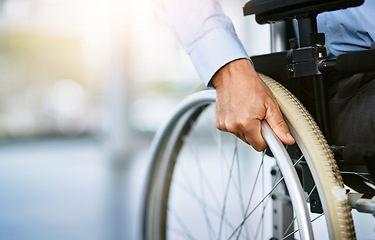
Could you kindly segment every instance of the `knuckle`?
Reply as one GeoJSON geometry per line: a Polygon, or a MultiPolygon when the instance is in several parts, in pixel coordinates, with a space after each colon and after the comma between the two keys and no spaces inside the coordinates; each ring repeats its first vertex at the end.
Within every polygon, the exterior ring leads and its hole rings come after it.
{"type": "Polygon", "coordinates": [[[220,120],[218,119],[217,118],[215,124],[216,122],[216,128],[220,130],[223,130],[223,127],[220,120]]]}
{"type": "Polygon", "coordinates": [[[281,115],[280,109],[278,103],[274,101],[271,102],[267,104],[267,105],[269,112],[269,114],[276,115],[281,115]]]}
{"type": "Polygon", "coordinates": [[[226,125],[220,124],[215,126],[217,127],[217,129],[221,131],[227,131],[226,127],[224,126],[226,125]]]}
{"type": "Polygon", "coordinates": [[[267,146],[265,143],[258,143],[251,146],[255,149],[255,150],[259,152],[264,150],[267,146]]]}
{"type": "Polygon", "coordinates": [[[226,128],[228,131],[229,132],[236,134],[238,132],[238,128],[236,123],[234,121],[228,120],[225,122],[226,128]]]}
{"type": "Polygon", "coordinates": [[[259,152],[262,151],[260,147],[258,146],[256,146],[252,145],[252,146],[254,149],[255,150],[259,152]]]}
{"type": "Polygon", "coordinates": [[[247,130],[245,129],[249,128],[249,120],[246,118],[239,118],[236,123],[237,127],[242,130],[247,130]]]}
{"type": "Polygon", "coordinates": [[[216,128],[221,131],[227,131],[225,123],[226,122],[222,119],[224,118],[219,115],[216,115],[215,121],[216,125],[216,128]]]}
{"type": "Polygon", "coordinates": [[[277,121],[272,128],[273,129],[275,130],[273,131],[282,132],[286,132],[290,131],[288,129],[288,127],[286,123],[282,118],[281,120],[277,121]]]}
{"type": "Polygon", "coordinates": [[[240,117],[236,117],[238,118],[231,118],[226,120],[225,122],[226,128],[227,128],[229,132],[236,133],[242,133],[246,132],[249,127],[249,122],[246,118],[240,117]]]}
{"type": "Polygon", "coordinates": [[[285,121],[281,118],[282,119],[277,119],[274,123],[274,127],[278,128],[283,127],[287,126],[286,125],[285,121]]]}
{"type": "Polygon", "coordinates": [[[255,126],[255,124],[251,129],[251,130],[247,132],[246,137],[249,143],[252,147],[255,150],[259,152],[259,151],[263,151],[267,146],[267,145],[261,134],[260,124],[259,126],[255,126]]]}

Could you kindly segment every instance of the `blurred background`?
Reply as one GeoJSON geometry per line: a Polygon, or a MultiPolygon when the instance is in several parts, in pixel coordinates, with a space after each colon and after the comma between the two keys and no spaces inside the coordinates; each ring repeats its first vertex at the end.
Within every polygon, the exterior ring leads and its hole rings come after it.
{"type": "MultiPolygon", "coordinates": [[[[71,240],[138,239],[140,202],[148,161],[147,156],[149,146],[158,127],[182,98],[201,82],[188,57],[174,36],[154,12],[150,0],[0,0],[0,239],[22,240],[67,239],[71,240]]],[[[242,7],[246,1],[222,0],[225,12],[232,18],[238,33],[250,55],[269,52],[269,26],[256,26],[253,17],[242,17],[242,7]]]]}

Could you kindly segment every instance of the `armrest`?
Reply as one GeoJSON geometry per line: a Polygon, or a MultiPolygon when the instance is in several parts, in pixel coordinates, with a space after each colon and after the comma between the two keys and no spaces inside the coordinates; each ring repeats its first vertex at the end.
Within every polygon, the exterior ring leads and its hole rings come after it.
{"type": "Polygon", "coordinates": [[[332,11],[345,8],[358,6],[363,4],[364,0],[251,0],[245,4],[243,10],[245,15],[250,15],[255,14],[258,23],[262,24],[267,23],[273,21],[278,21],[286,19],[309,15],[318,14],[322,12],[328,11],[332,11]]]}

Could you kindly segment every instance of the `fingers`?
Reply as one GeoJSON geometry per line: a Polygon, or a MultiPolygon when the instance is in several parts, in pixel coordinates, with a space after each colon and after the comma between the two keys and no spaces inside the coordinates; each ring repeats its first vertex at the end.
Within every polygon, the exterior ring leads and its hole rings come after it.
{"type": "Polygon", "coordinates": [[[270,108],[268,109],[265,118],[266,122],[267,121],[271,128],[279,139],[284,143],[290,145],[294,144],[295,140],[294,139],[291,135],[289,131],[288,127],[277,105],[276,107],[270,108]]]}
{"type": "MultiPolygon", "coordinates": [[[[241,116],[237,115],[221,114],[217,112],[216,121],[216,125],[218,129],[223,131],[227,131],[235,135],[243,141],[247,143],[253,147],[257,151],[262,151],[268,146],[264,139],[261,133],[261,118],[255,118],[250,115],[241,116]]],[[[290,145],[294,144],[294,140],[290,133],[287,125],[276,103],[271,106],[267,108],[264,119],[267,121],[271,128],[275,133],[278,138],[284,143],[290,145]]]]}
{"type": "Polygon", "coordinates": [[[264,139],[261,133],[261,122],[259,119],[255,119],[249,124],[251,124],[247,129],[245,132],[245,136],[246,142],[252,146],[256,151],[263,151],[267,146],[267,144],[264,139]]]}
{"type": "Polygon", "coordinates": [[[224,120],[221,120],[217,118],[216,125],[219,130],[226,131],[231,133],[235,135],[239,138],[246,143],[250,145],[257,151],[263,151],[267,146],[267,145],[261,133],[261,122],[259,119],[243,118],[243,121],[239,118],[228,118],[224,120]]]}

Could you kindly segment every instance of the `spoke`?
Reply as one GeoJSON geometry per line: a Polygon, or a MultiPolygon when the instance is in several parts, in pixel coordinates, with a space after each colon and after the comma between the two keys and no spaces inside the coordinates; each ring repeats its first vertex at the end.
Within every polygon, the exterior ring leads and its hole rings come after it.
{"type": "Polygon", "coordinates": [[[313,192],[316,188],[316,185],[314,185],[314,186],[308,195],[306,199],[306,202],[308,200],[313,192]]]}
{"type": "MultiPolygon", "coordinates": [[[[191,195],[197,199],[199,203],[204,203],[205,206],[210,209],[215,209],[209,205],[206,204],[203,199],[199,198],[195,190],[196,188],[192,185],[192,181],[187,180],[188,177],[186,176],[187,172],[188,171],[179,171],[181,172],[181,176],[183,176],[185,184],[187,183],[190,186],[187,186],[183,184],[176,181],[175,184],[178,185],[184,189],[186,193],[191,195]]],[[[214,195],[215,199],[218,205],[218,201],[216,196],[213,192],[212,195],[214,195]]]]}
{"type": "MultiPolygon", "coordinates": [[[[293,219],[286,230],[285,231],[283,235],[284,236],[285,236],[290,229],[293,225],[296,219],[296,217],[293,218],[293,219]]],[[[308,200],[313,192],[316,188],[316,185],[315,185],[306,198],[306,202],[308,200]]],[[[303,159],[303,155],[294,163],[294,167],[295,166],[303,159]]],[[[284,237],[285,238],[284,239],[288,237],[297,232],[295,230],[294,233],[288,234],[287,237],[284,237]]]]}
{"type": "Polygon", "coordinates": [[[223,220],[225,215],[226,203],[229,190],[230,184],[230,183],[232,176],[233,167],[235,160],[235,156],[238,149],[236,148],[235,148],[232,159],[232,161],[229,173],[228,179],[226,185],[226,189],[225,193],[224,198],[222,209],[221,219],[220,221],[219,234],[219,238],[217,239],[221,239],[222,228],[223,224],[223,220]]]}
{"type": "Polygon", "coordinates": [[[303,154],[294,164],[293,166],[295,167],[304,157],[303,154]]]}
{"type": "MultiPolygon", "coordinates": [[[[238,193],[241,209],[243,216],[246,216],[246,213],[244,200],[242,192],[242,182],[241,178],[240,163],[238,153],[237,154],[237,160],[238,184],[238,193]]],[[[248,239],[249,239],[249,232],[247,228],[245,226],[245,238],[248,239]]],[[[237,237],[237,239],[239,239],[242,228],[240,232],[239,230],[239,233],[237,237]]],[[[238,138],[236,138],[236,148],[237,146],[238,138]]]]}
{"type": "Polygon", "coordinates": [[[261,170],[263,167],[265,153],[263,153],[261,162],[259,167],[258,170],[255,180],[253,185],[252,190],[247,206],[246,210],[246,214],[243,216],[245,217],[250,207],[250,204],[255,191],[255,186],[257,183],[261,170]]]}
{"type": "MultiPolygon", "coordinates": [[[[267,206],[269,201],[272,198],[268,198],[264,201],[267,201],[263,205],[262,215],[260,219],[262,219],[263,221],[264,215],[264,211],[267,206]]],[[[262,226],[264,227],[264,226],[263,222],[259,221],[259,222],[256,233],[255,238],[258,236],[258,232],[260,228],[262,222],[262,226]]],[[[275,173],[275,178],[273,182],[273,184],[275,184],[278,176],[280,174],[280,170],[279,168],[276,174],[275,173]]],[[[262,232],[262,238],[260,239],[264,239],[263,234],[264,236],[264,232],[262,232]]],[[[283,180],[282,176],[280,179],[281,180],[283,180]]],[[[277,183],[277,184],[278,185],[280,182],[277,183]]],[[[272,189],[271,191],[273,191],[272,189]]]]}
{"type": "MultiPolygon", "coordinates": [[[[213,194],[214,196],[214,192],[211,187],[211,186],[203,173],[202,166],[200,161],[198,157],[199,155],[197,150],[196,152],[196,145],[192,145],[193,141],[188,141],[191,150],[194,154],[196,163],[196,165],[199,175],[199,185],[202,198],[205,199],[205,186],[204,188],[205,183],[213,194]]],[[[216,239],[215,232],[213,228],[212,224],[208,216],[207,210],[207,206],[206,201],[202,201],[201,204],[205,220],[207,226],[207,230],[211,238],[216,239]]]]}
{"type": "Polygon", "coordinates": [[[193,238],[189,233],[187,233],[182,230],[168,226],[168,231],[172,232],[181,236],[182,237],[186,238],[187,239],[194,240],[194,236],[193,238]]]}
{"type": "MultiPolygon", "coordinates": [[[[263,223],[264,218],[264,214],[265,206],[264,202],[262,202],[263,209],[262,214],[262,216],[259,222],[259,223],[262,227],[262,232],[261,239],[264,239],[264,221],[263,223]]],[[[264,196],[265,186],[265,167],[263,167],[262,174],[262,196],[264,196]]],[[[268,197],[267,201],[269,199],[268,197]]]]}
{"type": "Polygon", "coordinates": [[[262,214],[260,219],[262,220],[260,221],[259,222],[255,236],[255,239],[257,239],[258,233],[260,229],[260,226],[262,226],[262,235],[261,239],[264,239],[264,224],[263,222],[265,209],[268,204],[270,198],[267,198],[266,202],[263,206],[262,214]]]}
{"type": "MultiPolygon", "coordinates": [[[[296,217],[293,218],[295,219],[293,219],[284,233],[283,235],[284,237],[293,225],[296,219],[296,217]]],[[[316,185],[315,185],[306,198],[306,202],[308,200],[313,192],[316,188],[316,185]]]]}
{"type": "MultiPolygon", "coordinates": [[[[235,163],[237,163],[237,182],[235,178],[234,177],[232,183],[237,191],[238,197],[239,195],[239,200],[241,200],[243,200],[242,189],[241,179],[240,168],[239,154],[238,147],[238,141],[239,141],[237,137],[233,137],[234,141],[234,145],[233,156],[235,159],[235,163]]],[[[242,201],[242,202],[240,201],[241,207],[244,209],[241,211],[245,212],[244,206],[244,202],[242,201]]],[[[229,164],[228,167],[228,172],[230,169],[229,164]]],[[[224,179],[224,178],[225,177],[221,178],[224,179]]],[[[225,186],[225,184],[222,185],[225,186]]]]}
{"type": "MultiPolygon", "coordinates": [[[[264,162],[265,152],[264,150],[260,167],[258,169],[256,180],[255,180],[250,199],[246,210],[246,214],[243,221],[239,227],[241,228],[234,230],[237,231],[238,229],[237,239],[239,237],[245,222],[255,211],[261,204],[264,211],[266,206],[269,199],[268,197],[274,190],[283,180],[285,178],[281,177],[278,181],[262,200],[257,204],[249,214],[247,214],[253,194],[255,189],[255,184],[256,186],[259,177],[260,171],[263,171],[262,178],[262,186],[264,186],[264,169],[263,164],[264,162]],[[266,200],[266,204],[265,201],[265,199],[266,200]]],[[[256,236],[257,236],[260,228],[261,225],[262,227],[262,238],[263,240],[264,228],[264,224],[260,220],[255,235],[256,236]]],[[[303,156],[302,156],[294,163],[294,167],[295,166],[302,160],[303,156]]],[[[264,216],[264,212],[263,210],[261,218],[262,220],[264,216]]],[[[277,175],[281,172],[278,170],[277,175]]],[[[276,182],[277,178],[276,178],[274,183],[276,182]]],[[[262,194],[264,197],[264,192],[262,194]]],[[[264,188],[262,188],[263,192],[264,188]]],[[[231,237],[229,239],[233,237],[231,235],[231,237]]]]}
{"type": "Polygon", "coordinates": [[[242,228],[242,227],[246,221],[255,211],[265,200],[266,199],[270,196],[273,191],[283,180],[283,178],[281,178],[272,189],[268,192],[266,196],[263,197],[263,198],[253,209],[244,219],[240,224],[233,232],[228,239],[230,239],[235,235],[238,230],[242,228]]]}
{"type": "MultiPolygon", "coordinates": [[[[284,237],[282,240],[286,239],[291,236],[298,232],[299,230],[300,229],[296,229],[296,230],[284,237]]],[[[311,221],[312,223],[321,217],[324,216],[324,213],[321,214],[315,218],[311,221]]]]}
{"type": "MultiPolygon", "coordinates": [[[[296,215],[291,222],[288,227],[285,231],[283,235],[284,237],[293,225],[296,219],[296,215]]],[[[303,155],[294,163],[294,167],[303,159],[303,155]]],[[[306,200],[306,202],[308,198],[309,200],[309,198],[314,190],[315,190],[316,186],[316,184],[314,187],[307,197],[306,200]]]]}
{"type": "MultiPolygon", "coordinates": [[[[197,194],[188,187],[181,183],[176,181],[174,184],[182,189],[187,193],[185,194],[191,195],[198,203],[201,207],[203,204],[201,203],[205,201],[199,197],[198,194],[197,194]]],[[[220,216],[221,218],[221,213],[219,212],[214,208],[209,205],[210,204],[205,203],[204,205],[206,206],[208,211],[212,214],[219,218],[220,216]]],[[[226,218],[225,221],[225,222],[230,228],[234,228],[235,226],[234,224],[230,222],[230,220],[226,218]]]]}
{"type": "MultiPolygon", "coordinates": [[[[263,168],[264,159],[265,155],[265,151],[263,151],[262,156],[262,158],[260,164],[258,168],[257,174],[255,178],[255,179],[250,196],[246,209],[246,210],[243,217],[246,218],[246,216],[249,210],[250,206],[255,190],[255,185],[256,185],[259,178],[260,173],[263,168]]],[[[241,224],[240,227],[239,231],[238,236],[240,236],[244,224],[241,224]]],[[[251,228],[250,231],[252,232],[251,228]]]]}
{"type": "MultiPolygon", "coordinates": [[[[173,213],[172,214],[175,218],[179,224],[182,228],[183,230],[179,231],[184,233],[184,236],[186,236],[190,239],[194,239],[194,238],[189,230],[180,217],[176,214],[175,215],[175,211],[171,211],[168,205],[167,209],[169,213],[173,213]]],[[[168,232],[170,228],[170,227],[168,224],[167,228],[168,226],[168,232]]],[[[176,228],[171,228],[174,229],[176,228]]]]}

